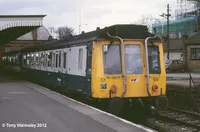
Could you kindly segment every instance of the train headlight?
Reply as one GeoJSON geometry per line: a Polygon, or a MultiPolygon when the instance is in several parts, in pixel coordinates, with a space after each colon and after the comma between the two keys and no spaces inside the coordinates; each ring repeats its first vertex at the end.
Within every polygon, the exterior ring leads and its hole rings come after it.
{"type": "Polygon", "coordinates": [[[152,89],[153,91],[157,91],[158,90],[158,86],[154,84],[153,83],[152,89]]]}
{"type": "Polygon", "coordinates": [[[111,94],[112,93],[116,93],[117,89],[118,88],[114,85],[112,85],[110,89],[111,94]]]}

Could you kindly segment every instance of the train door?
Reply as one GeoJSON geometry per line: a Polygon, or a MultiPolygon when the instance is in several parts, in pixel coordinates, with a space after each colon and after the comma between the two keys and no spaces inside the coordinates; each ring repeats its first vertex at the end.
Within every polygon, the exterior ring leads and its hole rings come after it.
{"type": "Polygon", "coordinates": [[[134,44],[132,40],[132,42],[128,42],[128,44],[125,44],[125,61],[126,67],[125,65],[126,79],[126,92],[125,96],[128,97],[140,97],[146,95],[143,93],[146,93],[145,84],[144,66],[143,57],[144,56],[142,50],[143,52],[143,47],[141,42],[134,42],[134,44]]]}
{"type": "Polygon", "coordinates": [[[152,41],[151,44],[148,44],[147,49],[148,52],[146,52],[146,65],[148,65],[148,67],[146,67],[146,82],[147,86],[146,86],[148,93],[149,96],[157,96],[161,94],[162,93],[161,88],[162,90],[165,86],[165,84],[163,83],[161,84],[160,82],[166,82],[164,81],[166,78],[165,74],[162,70],[161,72],[161,67],[165,66],[160,62],[164,61],[164,56],[161,54],[163,53],[162,50],[161,43],[155,42],[152,41]]]}
{"type": "Polygon", "coordinates": [[[91,83],[92,73],[91,75],[92,71],[92,43],[91,42],[87,44],[87,50],[86,51],[87,57],[86,61],[87,59],[86,66],[86,89],[87,93],[91,93],[91,83]]]}

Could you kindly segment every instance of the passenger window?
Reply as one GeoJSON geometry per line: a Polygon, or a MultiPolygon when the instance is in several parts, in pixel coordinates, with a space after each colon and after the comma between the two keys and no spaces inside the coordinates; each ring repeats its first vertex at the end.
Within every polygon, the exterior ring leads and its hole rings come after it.
{"type": "Polygon", "coordinates": [[[59,51],[59,66],[58,66],[60,69],[61,65],[61,51],[59,51]]]}
{"type": "Polygon", "coordinates": [[[41,61],[40,59],[41,63],[41,66],[44,66],[44,56],[42,52],[41,54],[41,61]]]}
{"type": "Polygon", "coordinates": [[[66,68],[66,64],[67,54],[68,53],[64,52],[63,59],[63,67],[66,68]]]}
{"type": "Polygon", "coordinates": [[[56,54],[56,69],[58,66],[58,54],[56,54]]]}
{"type": "Polygon", "coordinates": [[[48,67],[51,67],[52,63],[51,65],[52,61],[52,53],[51,51],[48,55],[48,67]]]}
{"type": "Polygon", "coordinates": [[[78,64],[78,69],[82,69],[83,56],[83,49],[79,49],[79,53],[78,64]]]}
{"type": "Polygon", "coordinates": [[[28,67],[29,64],[29,60],[30,56],[31,55],[27,54],[27,58],[26,63],[28,67]]]}
{"type": "Polygon", "coordinates": [[[23,56],[23,62],[25,66],[26,64],[26,55],[23,56]]]}
{"type": "Polygon", "coordinates": [[[53,53],[52,66],[53,67],[55,67],[55,53],[53,53]]]}
{"type": "Polygon", "coordinates": [[[38,53],[36,51],[35,57],[36,55],[35,60],[37,68],[39,66],[38,61],[39,61],[38,57],[38,53]]]}
{"type": "Polygon", "coordinates": [[[44,67],[48,66],[47,65],[47,61],[48,57],[47,59],[48,55],[48,53],[47,51],[44,55],[44,67]]]}

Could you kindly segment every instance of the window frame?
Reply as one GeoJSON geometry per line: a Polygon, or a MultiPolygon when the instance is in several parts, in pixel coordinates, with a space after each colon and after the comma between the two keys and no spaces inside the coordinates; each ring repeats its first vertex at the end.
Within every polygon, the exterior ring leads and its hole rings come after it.
{"type": "Polygon", "coordinates": [[[78,70],[83,70],[83,49],[81,48],[79,48],[78,53],[78,70]]]}
{"type": "Polygon", "coordinates": [[[200,57],[197,59],[197,54],[198,52],[197,51],[198,49],[200,54],[200,48],[191,48],[190,51],[190,60],[196,60],[200,60],[200,57]],[[193,57],[192,53],[193,55],[192,51],[193,52],[194,49],[194,53],[195,55],[193,59],[193,57]]]}
{"type": "MultiPolygon", "coordinates": [[[[136,44],[132,43],[134,44],[125,44],[124,49],[125,47],[125,53],[124,51],[125,55],[125,59],[124,57],[125,61],[126,65],[127,65],[126,60],[127,59],[126,46],[129,46],[134,45],[135,46],[136,45],[140,47],[141,55],[141,69],[142,69],[141,73],[128,73],[127,70],[127,66],[126,69],[126,74],[129,75],[139,75],[143,74],[144,71],[143,66],[144,65],[143,62],[143,55],[142,48],[141,44],[137,43],[139,44],[134,43],[136,44]]],[[[132,72],[133,72],[133,71],[132,70],[132,72]]]]}
{"type": "Polygon", "coordinates": [[[107,43],[109,44],[103,44],[102,47],[102,55],[103,67],[103,71],[104,75],[110,76],[115,75],[121,75],[123,73],[122,66],[121,60],[122,62],[121,57],[121,51],[120,44],[111,44],[107,43]],[[117,73],[113,74],[105,73],[105,67],[104,54],[104,46],[107,45],[118,45],[119,47],[119,51],[120,63],[120,67],[121,73],[117,73]]]}
{"type": "MultiPolygon", "coordinates": [[[[161,62],[160,51],[160,46],[158,45],[148,45],[148,49],[150,47],[156,46],[158,50],[157,52],[158,56],[158,59],[159,63],[158,61],[159,68],[159,72],[156,73],[151,71],[150,69],[150,65],[149,67],[149,74],[161,74],[162,72],[161,62]]],[[[148,60],[149,58],[149,51],[148,53],[148,60]]],[[[150,62],[148,63],[150,64],[150,62]]],[[[176,61],[176,63],[177,63],[177,62],[176,61]]]]}
{"type": "Polygon", "coordinates": [[[67,52],[65,50],[63,53],[63,69],[66,69],[67,67],[67,52]]]}

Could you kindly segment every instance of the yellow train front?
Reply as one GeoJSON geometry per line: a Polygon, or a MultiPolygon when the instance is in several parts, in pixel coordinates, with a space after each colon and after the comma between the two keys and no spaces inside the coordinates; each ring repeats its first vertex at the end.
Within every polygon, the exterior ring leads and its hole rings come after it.
{"type": "Polygon", "coordinates": [[[162,42],[158,38],[152,37],[147,32],[135,29],[130,32],[131,29],[124,30],[124,34],[120,32],[120,26],[118,26],[118,34],[111,35],[108,30],[106,33],[108,37],[107,40],[99,40],[93,41],[92,60],[92,85],[91,89],[92,91],[92,97],[102,99],[109,99],[110,104],[109,104],[113,112],[119,112],[122,108],[124,106],[124,102],[129,102],[128,105],[134,107],[150,108],[150,109],[154,110],[154,108],[166,108],[168,101],[165,95],[166,93],[166,74],[164,62],[163,47],[162,42]],[[133,102],[137,102],[140,106],[134,104],[133,102]],[[128,33],[127,35],[126,30],[128,33]]]}

